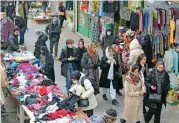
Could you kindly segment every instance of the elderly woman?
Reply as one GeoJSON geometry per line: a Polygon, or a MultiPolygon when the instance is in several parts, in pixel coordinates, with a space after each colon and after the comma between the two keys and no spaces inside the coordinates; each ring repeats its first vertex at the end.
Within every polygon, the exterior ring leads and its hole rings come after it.
{"type": "Polygon", "coordinates": [[[8,85],[6,71],[5,65],[3,63],[4,58],[4,54],[5,53],[1,52],[1,58],[0,71],[1,77],[0,81],[1,79],[0,86],[1,84],[0,92],[1,96],[0,97],[1,111],[1,115],[7,115],[7,112],[4,105],[5,103],[5,99],[3,91],[3,88],[7,87],[8,85]]]}
{"type": "Polygon", "coordinates": [[[156,64],[156,66],[149,74],[146,79],[145,84],[147,89],[147,93],[148,97],[145,100],[146,106],[149,107],[149,111],[146,113],[145,118],[146,123],[149,123],[153,116],[154,114],[154,123],[160,123],[160,120],[162,108],[163,103],[166,107],[166,99],[168,92],[170,88],[170,81],[168,73],[166,72],[164,68],[164,64],[163,61],[158,61],[156,64]]]}
{"type": "Polygon", "coordinates": [[[128,76],[125,79],[124,87],[125,91],[124,108],[124,113],[123,115],[124,119],[120,119],[120,122],[122,123],[126,123],[126,119],[129,123],[130,121],[133,122],[140,123],[141,120],[143,120],[143,101],[144,93],[146,92],[145,89],[144,83],[142,78],[139,73],[139,69],[137,65],[133,65],[131,68],[131,69],[128,76]]]}

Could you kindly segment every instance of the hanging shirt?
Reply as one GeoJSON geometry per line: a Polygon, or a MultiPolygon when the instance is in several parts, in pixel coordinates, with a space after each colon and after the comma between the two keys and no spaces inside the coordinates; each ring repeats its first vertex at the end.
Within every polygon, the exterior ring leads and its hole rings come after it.
{"type": "Polygon", "coordinates": [[[170,44],[173,44],[174,42],[174,34],[175,28],[175,24],[174,20],[171,20],[170,23],[170,44]]]}

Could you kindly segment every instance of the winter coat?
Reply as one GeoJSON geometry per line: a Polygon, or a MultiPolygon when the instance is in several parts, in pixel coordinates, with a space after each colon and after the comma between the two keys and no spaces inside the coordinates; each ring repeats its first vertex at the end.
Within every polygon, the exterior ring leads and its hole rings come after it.
{"type": "Polygon", "coordinates": [[[148,35],[145,35],[143,43],[141,44],[142,46],[142,48],[147,58],[147,61],[146,62],[149,68],[152,68],[152,60],[153,56],[151,55],[153,55],[152,48],[152,44],[150,39],[150,35],[146,34],[148,35]]]}
{"type": "Polygon", "coordinates": [[[80,62],[77,63],[77,67],[79,71],[82,71],[81,62],[81,60],[83,56],[83,54],[87,52],[87,48],[83,47],[85,48],[77,48],[77,56],[80,62]]]}
{"type": "MultiPolygon", "coordinates": [[[[102,37],[102,39],[101,44],[100,44],[103,51],[105,51],[105,50],[108,46],[112,46],[112,44],[116,44],[117,43],[116,39],[113,35],[113,33],[110,35],[112,36],[107,36],[107,31],[110,29],[106,30],[106,35],[102,37]]],[[[112,28],[111,31],[112,33],[113,32],[112,28]]]]}
{"type": "Polygon", "coordinates": [[[16,13],[15,8],[15,6],[13,5],[8,5],[6,8],[6,15],[7,17],[11,17],[12,15],[16,13]]]}
{"type": "MultiPolygon", "coordinates": [[[[108,79],[107,76],[108,78],[108,73],[110,68],[110,64],[106,63],[108,60],[109,59],[105,56],[104,55],[101,59],[100,67],[102,71],[101,74],[99,83],[99,87],[106,88],[110,88],[110,84],[111,80],[108,79]]],[[[118,60],[115,56],[114,58],[116,62],[116,64],[114,64],[114,72],[113,74],[114,76],[112,81],[113,85],[114,89],[118,88],[117,87],[118,70],[119,64],[118,65],[118,60]]]]}
{"type": "Polygon", "coordinates": [[[28,17],[28,7],[27,3],[25,3],[25,7],[26,17],[24,14],[23,5],[21,3],[18,7],[18,12],[19,16],[20,16],[24,18],[28,17]]]}
{"type": "Polygon", "coordinates": [[[82,107],[82,110],[85,111],[91,110],[95,108],[97,106],[97,102],[96,98],[94,94],[94,89],[91,83],[88,79],[85,79],[84,83],[84,87],[80,84],[81,82],[82,77],[85,76],[83,73],[79,80],[79,83],[75,84],[77,85],[72,85],[71,89],[68,91],[72,92],[72,93],[82,97],[84,99],[88,99],[89,101],[89,106],[87,107],[82,107]]]}
{"type": "MultiPolygon", "coordinates": [[[[152,90],[151,87],[153,85],[155,85],[157,89],[158,87],[159,89],[157,82],[156,75],[157,77],[156,72],[156,68],[155,68],[151,71],[150,71],[146,79],[145,80],[145,85],[147,89],[147,96],[146,94],[144,101],[145,99],[145,105],[152,108],[156,106],[156,103],[154,102],[150,102],[148,98],[148,97],[150,94],[151,93],[157,93],[157,92],[152,90]]],[[[168,94],[168,92],[170,88],[170,79],[168,73],[165,71],[162,82],[161,86],[163,87],[161,87],[162,93],[162,102],[160,102],[166,106],[166,98],[168,94]]]]}
{"type": "MultiPolygon", "coordinates": [[[[92,57],[90,57],[88,53],[84,53],[82,59],[81,60],[81,64],[82,70],[85,75],[90,78],[91,82],[93,80],[96,84],[97,82],[98,87],[99,85],[99,71],[98,67],[94,68],[93,67],[94,64],[92,62],[92,57]]],[[[97,63],[95,64],[99,65],[100,63],[100,59],[98,54],[97,53],[96,59],[97,63]]]]}
{"type": "MultiPolygon", "coordinates": [[[[145,79],[147,76],[149,71],[148,66],[146,63],[144,66],[145,67],[145,71],[143,73],[142,70],[141,71],[143,74],[145,79]]],[[[138,65],[139,69],[143,69],[142,68],[142,65],[138,62],[135,64],[138,65]]]]}
{"type": "Polygon", "coordinates": [[[142,48],[137,39],[136,39],[132,40],[132,42],[130,44],[130,54],[129,59],[127,63],[130,67],[131,66],[135,65],[139,56],[145,52],[142,50],[142,48]]]}
{"type": "Polygon", "coordinates": [[[1,89],[0,92],[1,93],[0,96],[1,94],[0,99],[0,104],[5,104],[5,99],[3,91],[3,89],[1,88],[5,87],[9,86],[8,85],[7,77],[6,72],[5,66],[1,63],[0,68],[1,79],[0,80],[1,80],[0,85],[1,85],[0,89],[1,89]]]}
{"type": "Polygon", "coordinates": [[[77,70],[77,62],[79,62],[78,57],[77,59],[77,54],[76,49],[77,48],[73,47],[73,57],[75,57],[75,60],[71,61],[68,61],[68,50],[67,52],[68,49],[66,45],[65,48],[63,48],[61,52],[60,59],[58,59],[62,62],[61,67],[61,75],[65,77],[66,77],[68,70],[68,63],[72,63],[73,69],[73,71],[77,70]]]}
{"type": "Polygon", "coordinates": [[[39,36],[35,44],[34,56],[38,59],[40,56],[41,52],[40,51],[40,47],[42,46],[46,46],[46,41],[48,40],[48,36],[45,34],[41,34],[43,35],[39,36]]]}
{"type": "Polygon", "coordinates": [[[138,93],[142,90],[146,91],[145,90],[145,87],[143,82],[142,79],[140,79],[137,85],[135,85],[127,80],[126,78],[125,80],[124,87],[125,91],[124,108],[124,118],[125,120],[134,122],[143,120],[143,96],[138,93]]]}
{"type": "Polygon", "coordinates": [[[8,40],[8,52],[10,52],[17,51],[19,48],[18,40],[18,36],[15,36],[13,32],[9,37],[8,40]]]}
{"type": "Polygon", "coordinates": [[[25,20],[24,21],[23,17],[19,16],[16,16],[15,25],[21,29],[25,28],[26,27],[25,20]]]}
{"type": "MultiPolygon", "coordinates": [[[[54,28],[53,30],[53,24],[52,23],[48,25],[47,24],[45,31],[45,33],[49,35],[49,39],[51,40],[52,39],[52,35],[55,35],[55,37],[58,41],[60,38],[61,28],[59,24],[57,23],[54,28]]],[[[54,38],[54,37],[53,36],[53,38],[54,38]]]]}

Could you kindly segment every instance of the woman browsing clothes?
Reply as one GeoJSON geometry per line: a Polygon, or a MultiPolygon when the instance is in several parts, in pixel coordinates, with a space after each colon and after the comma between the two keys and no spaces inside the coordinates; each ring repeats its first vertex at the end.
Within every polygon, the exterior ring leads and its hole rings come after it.
{"type": "Polygon", "coordinates": [[[131,69],[128,76],[125,79],[124,87],[125,91],[124,108],[124,112],[122,120],[121,118],[120,121],[122,123],[126,123],[126,121],[130,122],[130,121],[138,123],[140,123],[141,120],[143,120],[143,96],[146,92],[143,80],[139,73],[139,69],[137,65],[133,65],[131,68],[131,69]]]}
{"type": "Polygon", "coordinates": [[[156,63],[156,67],[151,71],[146,79],[145,83],[147,90],[147,94],[148,98],[145,101],[147,107],[149,107],[149,109],[145,116],[145,122],[148,123],[152,118],[154,114],[154,123],[160,123],[160,120],[162,108],[163,103],[166,107],[166,99],[168,92],[170,88],[170,81],[168,73],[165,70],[163,61],[159,61],[156,63]]]}

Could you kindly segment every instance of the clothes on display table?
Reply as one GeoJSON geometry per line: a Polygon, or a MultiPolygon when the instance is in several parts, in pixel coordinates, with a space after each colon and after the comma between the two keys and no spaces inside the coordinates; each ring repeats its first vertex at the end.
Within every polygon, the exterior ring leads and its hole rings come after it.
{"type": "Polygon", "coordinates": [[[1,31],[0,29],[1,34],[0,38],[1,36],[1,42],[3,42],[7,44],[8,43],[8,39],[10,35],[13,31],[15,26],[13,22],[9,17],[4,17],[6,18],[2,18],[0,21],[0,27],[1,31]]]}

